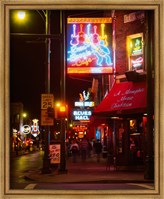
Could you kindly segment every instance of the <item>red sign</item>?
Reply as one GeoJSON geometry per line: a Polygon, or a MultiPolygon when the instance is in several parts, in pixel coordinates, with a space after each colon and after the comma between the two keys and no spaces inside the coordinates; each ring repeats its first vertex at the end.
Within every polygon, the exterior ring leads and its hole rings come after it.
{"type": "Polygon", "coordinates": [[[146,82],[123,82],[121,83],[115,83],[115,84],[109,93],[102,101],[94,111],[94,113],[104,112],[109,113],[116,112],[122,113],[123,111],[134,110],[138,112],[145,110],[146,110],[147,103],[146,100],[147,99],[146,94],[147,93],[146,88],[146,82]]]}

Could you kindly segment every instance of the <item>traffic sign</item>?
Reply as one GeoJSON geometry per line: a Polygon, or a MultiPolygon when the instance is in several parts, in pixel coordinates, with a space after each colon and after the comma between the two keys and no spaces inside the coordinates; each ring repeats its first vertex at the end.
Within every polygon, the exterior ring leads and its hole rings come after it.
{"type": "Polygon", "coordinates": [[[46,108],[46,110],[44,109],[42,109],[41,112],[41,126],[53,126],[54,124],[54,118],[50,117],[48,117],[48,113],[46,108]]]}
{"type": "Polygon", "coordinates": [[[41,109],[53,108],[54,106],[54,98],[53,94],[42,94],[41,97],[41,109]]]}

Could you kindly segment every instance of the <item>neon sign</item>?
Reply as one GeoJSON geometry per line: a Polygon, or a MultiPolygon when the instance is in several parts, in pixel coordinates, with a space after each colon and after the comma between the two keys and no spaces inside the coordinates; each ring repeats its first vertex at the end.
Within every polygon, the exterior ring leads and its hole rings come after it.
{"type": "Polygon", "coordinates": [[[39,133],[39,128],[38,121],[40,120],[36,119],[31,120],[33,121],[33,125],[31,126],[32,132],[32,134],[35,138],[40,132],[39,133]]]}
{"type": "Polygon", "coordinates": [[[68,23],[67,46],[67,73],[70,74],[75,73],[79,74],[84,73],[113,73],[112,52],[112,28],[111,24],[112,22],[111,18],[68,18],[67,23],[68,23]]]}
{"type": "Polygon", "coordinates": [[[131,55],[135,55],[142,54],[143,49],[142,44],[142,37],[139,37],[131,39],[130,48],[131,46],[131,55]]]}
{"type": "Polygon", "coordinates": [[[140,57],[131,59],[132,65],[132,66],[134,69],[137,68],[142,68],[143,61],[143,57],[141,55],[140,57]]]}
{"type": "Polygon", "coordinates": [[[23,128],[23,133],[25,134],[29,134],[31,131],[31,127],[28,125],[24,125],[23,128]]]}
{"type": "Polygon", "coordinates": [[[73,117],[73,120],[87,120],[88,121],[89,120],[91,115],[92,115],[92,110],[82,109],[84,110],[76,109],[75,110],[74,109],[72,113],[73,117]]]}

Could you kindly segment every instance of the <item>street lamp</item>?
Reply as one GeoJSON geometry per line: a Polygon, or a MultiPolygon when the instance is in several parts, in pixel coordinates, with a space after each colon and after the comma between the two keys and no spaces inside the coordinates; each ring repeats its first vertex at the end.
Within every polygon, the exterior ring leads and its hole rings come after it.
{"type": "Polygon", "coordinates": [[[18,13],[18,17],[20,20],[24,20],[26,14],[25,11],[19,11],[18,13]]]}

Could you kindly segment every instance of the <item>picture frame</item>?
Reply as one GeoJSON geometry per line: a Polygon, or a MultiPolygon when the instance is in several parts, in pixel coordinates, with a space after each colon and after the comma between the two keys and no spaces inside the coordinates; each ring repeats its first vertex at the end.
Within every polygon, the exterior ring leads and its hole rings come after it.
{"type": "Polygon", "coordinates": [[[86,0],[82,1],[73,0],[67,1],[68,0],[52,1],[50,0],[46,1],[42,0],[34,2],[35,1],[21,0],[9,0],[11,1],[2,0],[0,10],[1,15],[0,22],[1,20],[0,39],[0,59],[1,63],[0,68],[0,88],[1,92],[0,103],[0,132],[1,136],[0,145],[0,151],[1,155],[0,162],[0,173],[1,179],[0,192],[1,198],[21,198],[25,199],[32,198],[82,198],[118,198],[162,198],[164,197],[163,189],[163,166],[164,160],[163,151],[164,153],[163,146],[164,138],[162,134],[164,129],[163,114],[164,114],[163,95],[163,76],[164,72],[163,61],[163,48],[164,39],[162,38],[163,30],[162,18],[164,10],[163,1],[135,1],[131,2],[127,1],[101,0],[90,1],[86,0]],[[131,9],[129,10],[139,9],[144,10],[145,8],[154,10],[155,16],[155,36],[156,40],[155,45],[155,108],[155,190],[106,190],[108,191],[100,190],[93,190],[83,191],[67,190],[63,191],[57,190],[9,190],[9,183],[10,175],[9,172],[10,168],[9,159],[10,150],[9,143],[9,130],[10,132],[9,124],[10,118],[9,116],[10,112],[9,105],[10,101],[9,98],[10,94],[9,83],[9,73],[10,75],[9,67],[10,63],[9,46],[10,42],[9,37],[9,13],[10,9],[19,9],[17,8],[34,9],[80,9],[131,9]]]}

